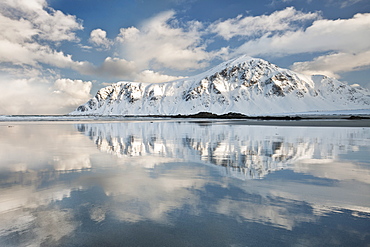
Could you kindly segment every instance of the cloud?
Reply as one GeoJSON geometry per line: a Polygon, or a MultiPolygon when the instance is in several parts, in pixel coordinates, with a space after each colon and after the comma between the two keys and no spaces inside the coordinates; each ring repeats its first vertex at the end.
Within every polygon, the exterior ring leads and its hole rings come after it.
{"type": "Polygon", "coordinates": [[[248,54],[252,56],[260,55],[279,56],[283,56],[293,54],[315,52],[342,51],[340,52],[363,52],[370,49],[370,43],[367,41],[370,40],[370,32],[368,32],[370,21],[370,14],[356,14],[353,18],[347,19],[330,20],[324,19],[315,21],[313,24],[304,30],[302,29],[295,31],[288,31],[283,34],[270,35],[266,34],[261,37],[260,38],[248,41],[236,49],[233,53],[234,55],[241,54],[248,54]]]}
{"type": "Polygon", "coordinates": [[[171,81],[178,79],[185,78],[181,76],[172,76],[166,75],[150,70],[144,70],[136,76],[135,81],[143,82],[158,83],[162,82],[171,81]]]}
{"type": "MultiPolygon", "coordinates": [[[[325,4],[327,8],[328,7],[333,7],[331,6],[343,8],[349,7],[360,2],[364,2],[368,0],[339,0],[341,1],[335,0],[324,0],[322,1],[317,1],[321,4],[325,4]]],[[[268,4],[273,7],[278,5],[281,3],[290,3],[295,1],[297,2],[299,1],[293,0],[272,0],[271,4],[268,4]]],[[[309,4],[310,4],[314,1],[312,0],[301,0],[301,2],[306,2],[309,4]]]]}
{"type": "Polygon", "coordinates": [[[292,7],[289,7],[280,11],[276,11],[269,15],[254,16],[250,16],[244,17],[240,15],[235,18],[228,19],[224,21],[218,21],[210,25],[208,29],[210,33],[214,33],[220,36],[226,40],[229,40],[234,37],[238,36],[247,37],[259,35],[263,34],[281,31],[296,30],[299,26],[296,24],[309,20],[314,20],[320,17],[318,13],[305,13],[296,10],[292,7]]]}
{"type": "Polygon", "coordinates": [[[75,32],[84,28],[79,20],[74,16],[65,14],[60,11],[48,7],[45,0],[21,0],[17,1],[5,0],[0,3],[0,63],[4,64],[8,64],[24,66],[32,66],[36,68],[41,68],[45,65],[49,65],[60,68],[73,69],[80,72],[93,68],[91,63],[84,61],[74,61],[70,55],[56,49],[62,41],[79,42],[75,32]]]}
{"type": "Polygon", "coordinates": [[[109,77],[130,77],[136,70],[136,66],[134,62],[128,61],[124,59],[115,58],[107,57],[104,62],[100,67],[98,67],[96,72],[105,75],[109,77]]]}
{"type": "Polygon", "coordinates": [[[159,14],[143,23],[140,29],[133,27],[121,29],[117,41],[122,43],[123,54],[128,60],[133,61],[137,64],[139,68],[148,68],[149,66],[153,68],[167,68],[181,70],[206,67],[212,55],[206,51],[206,46],[202,39],[202,33],[200,30],[204,27],[200,22],[192,21],[180,24],[175,18],[175,11],[167,11],[159,14]]]}
{"type": "Polygon", "coordinates": [[[54,93],[61,94],[66,94],[71,100],[68,104],[72,105],[80,103],[75,103],[71,101],[77,101],[79,102],[84,101],[90,98],[90,92],[92,85],[91,81],[86,82],[81,80],[73,80],[64,78],[62,79],[57,79],[54,84],[55,89],[54,93]]]}
{"type": "Polygon", "coordinates": [[[345,8],[360,2],[362,1],[366,1],[364,0],[342,0],[340,4],[341,8],[345,8]]]}
{"type": "MultiPolygon", "coordinates": [[[[72,69],[82,74],[100,77],[121,79],[149,78],[149,74],[145,72],[146,66],[137,66],[141,59],[127,61],[126,59],[108,56],[101,65],[97,66],[87,61],[74,61],[72,55],[66,54],[62,51],[55,49],[62,41],[79,41],[75,32],[83,29],[81,22],[74,16],[65,14],[60,11],[50,8],[45,0],[24,0],[14,1],[6,0],[0,3],[0,49],[0,61],[3,67],[2,72],[7,71],[3,68],[16,66],[39,69],[39,77],[45,65],[66,69],[72,69]]],[[[171,62],[160,50],[156,52],[156,46],[164,40],[159,37],[169,31],[169,35],[164,35],[164,39],[173,38],[174,42],[163,45],[174,47],[169,53],[177,49],[183,49],[182,53],[186,53],[187,46],[193,42],[190,38],[183,40],[187,33],[180,28],[174,28],[166,23],[175,13],[169,12],[158,16],[150,20],[141,31],[134,27],[121,30],[120,35],[115,39],[116,43],[129,43],[128,49],[135,48],[132,52],[138,52],[142,55],[145,65],[157,55],[160,54],[158,61],[163,64],[167,65],[171,62]],[[181,48],[175,48],[175,42],[182,44],[181,48]],[[150,47],[146,46],[152,42],[157,42],[150,47]],[[145,43],[136,44],[138,40],[145,43]],[[177,37],[178,33],[184,37],[177,37]],[[152,27],[156,30],[151,31],[152,27]]],[[[98,28],[91,31],[89,42],[93,45],[106,50],[110,49],[115,40],[108,40],[106,31],[98,28]]],[[[150,76],[154,81],[173,79],[172,77],[153,72],[150,76]]],[[[12,78],[16,81],[22,80],[28,82],[30,77],[26,76],[22,78],[17,76],[12,78]]],[[[181,54],[176,57],[186,57],[188,61],[193,59],[190,54],[181,54]]],[[[90,47],[79,45],[83,49],[91,49],[90,47]]],[[[177,67],[182,63],[178,62],[173,65],[177,67]]]]}
{"type": "Polygon", "coordinates": [[[65,14],[60,11],[50,8],[45,0],[5,0],[0,2],[0,62],[1,66],[0,77],[0,88],[4,93],[0,100],[0,111],[4,114],[65,114],[72,110],[79,104],[83,103],[90,98],[91,82],[68,79],[60,79],[60,75],[53,70],[45,67],[72,69],[81,72],[91,70],[95,67],[90,63],[85,61],[73,61],[72,56],[56,49],[63,42],[80,42],[75,32],[83,29],[81,22],[74,16],[65,14]]]}
{"type": "MultiPolygon", "coordinates": [[[[17,1],[5,0],[0,2],[0,62],[1,66],[0,77],[0,89],[5,93],[0,100],[0,114],[65,114],[72,110],[78,105],[85,102],[91,97],[90,92],[93,83],[80,80],[64,79],[53,70],[44,69],[48,67],[55,68],[71,69],[85,75],[108,78],[129,79],[133,80],[138,77],[157,81],[174,79],[169,76],[154,72],[150,74],[137,67],[136,62],[114,57],[107,57],[99,67],[87,61],[75,61],[71,56],[56,48],[63,42],[80,42],[75,32],[83,29],[81,22],[74,16],[65,14],[60,11],[50,8],[45,0],[21,0],[17,1]]],[[[108,39],[105,31],[101,29],[96,29],[91,32],[89,41],[92,45],[108,50],[113,45],[113,41],[108,39]]],[[[135,29],[126,29],[126,35],[123,31],[121,37],[127,41],[134,40],[135,29]]],[[[92,48],[78,44],[83,50],[92,48]]]]}
{"type": "Polygon", "coordinates": [[[317,20],[305,29],[291,30],[287,30],[281,33],[272,34],[268,33],[264,34],[260,37],[248,41],[230,52],[230,56],[237,56],[243,54],[247,54],[251,56],[259,56],[282,57],[293,54],[312,53],[320,53],[322,54],[311,61],[296,63],[292,66],[292,69],[308,74],[315,74],[317,73],[339,78],[339,73],[351,71],[360,70],[369,66],[370,44],[370,34],[369,30],[370,22],[370,12],[363,14],[355,14],[352,18],[332,20],[324,19],[317,20]]]}
{"type": "Polygon", "coordinates": [[[127,28],[122,28],[121,27],[120,32],[116,39],[119,42],[123,43],[128,42],[132,42],[139,38],[140,30],[135,27],[131,27],[127,28]]]}
{"type": "Polygon", "coordinates": [[[139,27],[122,28],[114,42],[121,44],[123,56],[134,63],[141,74],[137,73],[135,79],[148,79],[155,75],[154,71],[165,68],[179,70],[199,69],[208,66],[209,62],[216,58],[226,59],[240,55],[280,57],[294,54],[307,53],[321,53],[322,56],[313,61],[294,65],[293,68],[305,73],[320,72],[317,67],[325,60],[327,64],[321,71],[328,75],[338,77],[337,73],[356,70],[360,69],[367,65],[366,57],[370,49],[368,28],[370,24],[370,14],[356,14],[352,18],[332,20],[323,19],[319,12],[311,13],[306,13],[297,10],[293,7],[289,7],[282,10],[274,12],[268,15],[254,16],[239,16],[225,20],[219,20],[208,25],[197,21],[181,22],[176,19],[176,13],[172,11],[163,12],[146,21],[139,27]],[[215,41],[210,38],[210,33],[233,44],[235,39],[247,41],[236,47],[222,47],[217,50],[208,49],[208,45],[215,41]],[[340,65],[339,62],[328,65],[334,54],[341,54],[336,56],[344,61],[345,57],[352,58],[351,62],[340,65]]]}
{"type": "Polygon", "coordinates": [[[40,40],[59,41],[67,40],[68,41],[78,40],[74,32],[83,28],[80,22],[76,18],[75,16],[65,14],[58,10],[55,10],[51,8],[47,8],[47,4],[45,0],[20,0],[16,1],[12,0],[4,0],[0,3],[1,11],[2,21],[6,20],[8,25],[1,25],[2,30],[4,27],[7,31],[5,35],[8,39],[23,37],[23,40],[32,40],[36,35],[40,40]]]}
{"type": "Polygon", "coordinates": [[[301,62],[296,62],[291,66],[292,70],[306,74],[312,75],[313,74],[323,74],[332,77],[337,78],[341,77],[336,73],[344,72],[360,70],[366,67],[370,67],[370,50],[365,52],[357,54],[349,53],[335,53],[327,55],[320,56],[311,61],[301,62]]]}
{"type": "Polygon", "coordinates": [[[36,68],[40,68],[45,64],[61,68],[75,69],[78,71],[85,67],[92,66],[87,62],[82,62],[74,61],[71,56],[55,49],[63,41],[79,41],[75,32],[84,28],[78,19],[74,16],[65,14],[60,11],[48,7],[45,0],[21,0],[17,1],[5,0],[0,3],[0,63],[9,63],[13,65],[32,66],[36,68]]]}
{"type": "Polygon", "coordinates": [[[142,70],[138,67],[136,63],[132,61],[128,61],[124,59],[117,58],[107,57],[104,61],[100,66],[91,66],[89,65],[85,66],[81,66],[79,69],[81,73],[88,75],[92,75],[107,78],[114,78],[120,80],[129,80],[143,82],[157,83],[175,80],[184,77],[178,76],[173,76],[167,75],[157,72],[150,70],[142,70]]]}
{"type": "Polygon", "coordinates": [[[92,83],[88,81],[65,79],[57,79],[54,81],[49,82],[47,78],[36,77],[28,79],[23,78],[17,79],[10,77],[0,77],[0,91],[2,92],[2,96],[0,99],[0,114],[65,114],[73,110],[76,106],[85,102],[91,97],[90,92],[92,85],[92,83]]]}
{"type": "Polygon", "coordinates": [[[107,57],[100,66],[95,66],[91,64],[86,62],[82,62],[76,63],[75,69],[81,73],[87,75],[91,75],[95,76],[108,78],[125,79],[132,79],[138,72],[137,68],[134,62],[123,59],[117,58],[107,57]]]}
{"type": "Polygon", "coordinates": [[[112,40],[111,42],[106,36],[106,31],[105,31],[101,29],[96,29],[91,32],[89,42],[96,46],[101,47],[104,49],[109,49],[112,44],[112,40]]]}

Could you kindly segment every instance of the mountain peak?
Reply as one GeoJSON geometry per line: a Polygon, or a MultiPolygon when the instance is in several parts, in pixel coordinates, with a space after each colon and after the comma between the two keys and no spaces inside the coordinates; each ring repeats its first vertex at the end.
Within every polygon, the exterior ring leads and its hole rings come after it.
{"type": "Polygon", "coordinates": [[[95,97],[71,113],[75,115],[131,115],[135,116],[152,115],[161,115],[165,116],[178,115],[189,115],[204,112],[215,114],[237,113],[249,116],[263,116],[281,114],[286,114],[294,112],[326,111],[370,108],[370,94],[361,89],[353,88],[346,84],[324,76],[316,76],[310,77],[279,67],[264,60],[247,56],[242,56],[223,63],[199,75],[170,82],[156,84],[133,82],[119,82],[99,90],[95,97]]]}

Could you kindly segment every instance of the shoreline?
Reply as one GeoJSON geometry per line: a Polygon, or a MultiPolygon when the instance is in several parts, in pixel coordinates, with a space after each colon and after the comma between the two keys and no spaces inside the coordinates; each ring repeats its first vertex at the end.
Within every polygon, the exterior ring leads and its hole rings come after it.
{"type": "Polygon", "coordinates": [[[321,127],[370,127],[370,115],[307,115],[297,116],[293,115],[287,116],[252,116],[252,117],[239,114],[228,114],[220,115],[199,113],[201,114],[190,115],[186,116],[182,115],[170,116],[121,116],[77,115],[0,115],[0,124],[11,123],[29,123],[48,122],[52,123],[61,122],[115,122],[136,121],[141,122],[176,121],[191,122],[201,124],[217,124],[240,125],[251,125],[274,126],[321,127]]]}

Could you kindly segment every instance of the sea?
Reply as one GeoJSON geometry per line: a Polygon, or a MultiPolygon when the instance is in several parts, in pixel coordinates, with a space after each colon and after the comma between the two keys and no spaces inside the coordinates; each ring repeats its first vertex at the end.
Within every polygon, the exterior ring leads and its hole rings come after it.
{"type": "Polygon", "coordinates": [[[370,246],[370,125],[368,120],[288,121],[213,119],[133,118],[83,118],[43,117],[0,118],[0,246],[69,246],[233,246],[370,246]]]}

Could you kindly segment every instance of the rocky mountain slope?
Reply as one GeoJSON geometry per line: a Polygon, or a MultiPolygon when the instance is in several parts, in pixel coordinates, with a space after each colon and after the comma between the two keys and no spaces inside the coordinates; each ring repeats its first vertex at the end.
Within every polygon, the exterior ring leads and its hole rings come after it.
{"type": "Polygon", "coordinates": [[[350,86],[335,79],[324,76],[307,76],[279,67],[261,59],[257,59],[246,56],[242,56],[236,59],[225,62],[204,73],[195,76],[164,83],[119,82],[99,90],[93,98],[70,114],[75,115],[123,115],[132,116],[163,115],[167,116],[176,115],[190,115],[205,112],[216,114],[238,113],[249,116],[264,116],[303,112],[332,111],[370,108],[370,93],[362,88],[350,86]]]}

